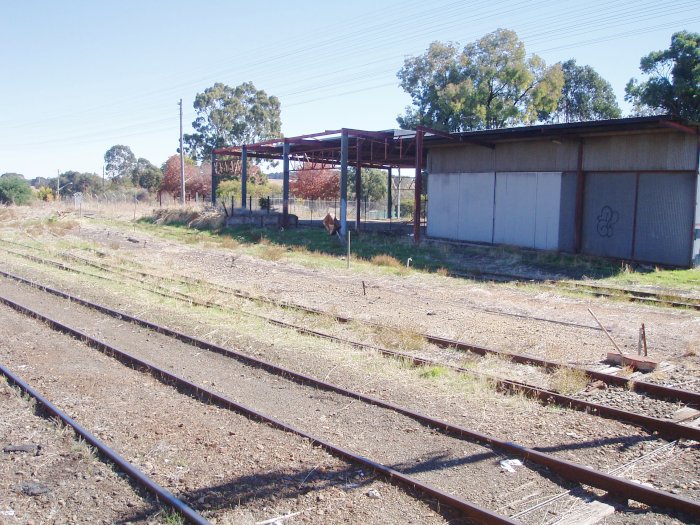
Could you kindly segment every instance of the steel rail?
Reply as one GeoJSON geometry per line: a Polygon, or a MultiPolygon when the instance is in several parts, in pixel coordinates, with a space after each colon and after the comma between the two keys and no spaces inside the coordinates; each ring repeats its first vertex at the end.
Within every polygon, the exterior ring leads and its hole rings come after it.
{"type": "MultiPolygon", "coordinates": [[[[564,479],[604,490],[620,499],[631,499],[648,505],[671,509],[693,515],[700,515],[700,501],[695,500],[643,485],[615,476],[520,445],[437,419],[381,399],[359,393],[247,356],[241,355],[241,359],[253,362],[258,361],[261,367],[271,366],[289,375],[307,379],[319,385],[325,385],[325,389],[404,415],[429,427],[461,438],[465,438],[517,456],[546,468],[564,479]]],[[[136,357],[40,313],[0,296],[0,302],[28,316],[41,320],[53,329],[73,336],[90,346],[139,370],[144,369],[156,377],[203,398],[219,403],[223,406],[263,420],[278,427],[308,438],[346,458],[351,457],[356,461],[360,461],[383,473],[408,485],[418,486],[419,482],[392,469],[313,436],[278,419],[263,415],[253,409],[235,402],[224,396],[188,381],[151,363],[136,357]]],[[[420,489],[435,497],[441,494],[447,504],[454,506],[472,517],[507,520],[503,517],[447,494],[432,486],[420,489]]],[[[210,345],[229,354],[230,350],[210,345]]],[[[492,523],[512,523],[512,521],[493,521],[492,523]]]]}
{"type": "Polygon", "coordinates": [[[466,516],[487,524],[502,524],[517,525],[519,522],[478,506],[465,500],[449,494],[429,484],[423,483],[392,468],[355,453],[286,423],[279,419],[264,414],[254,409],[204,387],[191,382],[181,376],[167,371],[148,361],[139,358],[67,325],[8,299],[0,296],[0,302],[24,315],[38,320],[48,325],[52,329],[70,335],[85,344],[139,371],[146,371],[157,379],[179,391],[266,423],[274,427],[308,439],[328,451],[345,460],[358,463],[377,471],[411,489],[417,489],[423,493],[435,498],[440,502],[462,512],[466,516]]]}
{"type": "MultiPolygon", "coordinates": [[[[687,297],[671,293],[667,294],[599,284],[574,282],[569,280],[560,281],[544,278],[534,278],[515,274],[482,272],[474,271],[454,271],[449,274],[456,277],[462,277],[484,282],[514,282],[518,284],[525,284],[536,283],[550,288],[602,297],[620,297],[633,302],[641,302],[654,303],[673,307],[700,310],[700,298],[687,297]]],[[[491,314],[509,316],[559,324],[583,329],[600,330],[597,326],[587,325],[571,322],[543,318],[521,314],[515,314],[487,309],[481,309],[491,314]]],[[[105,267],[73,254],[66,254],[70,257],[97,268],[105,269],[105,267]]],[[[41,251],[38,247],[3,239],[2,242],[34,250],[41,251]]],[[[186,283],[177,279],[167,278],[171,280],[186,283]]],[[[152,275],[140,272],[143,276],[152,275]]],[[[476,307],[466,306],[470,308],[476,307]]]]}
{"type": "MultiPolygon", "coordinates": [[[[564,369],[584,372],[589,378],[601,381],[608,385],[631,389],[636,392],[672,402],[682,402],[694,408],[700,409],[700,392],[691,391],[638,380],[629,379],[593,370],[583,367],[569,365],[532,356],[507,352],[456,340],[419,332],[413,332],[418,336],[441,348],[470,352],[481,356],[492,355],[507,359],[516,363],[541,367],[548,371],[564,369]]],[[[351,323],[354,319],[336,314],[332,314],[318,309],[284,301],[278,301],[269,297],[257,296],[238,290],[213,286],[198,279],[193,279],[196,284],[208,285],[225,293],[244,299],[258,301],[284,308],[288,308],[317,315],[330,317],[341,323],[351,323]]],[[[170,290],[167,294],[151,290],[155,293],[207,307],[225,308],[225,306],[209,301],[201,301],[181,292],[170,290]]],[[[80,272],[57,261],[52,261],[4,249],[9,253],[40,263],[51,265],[73,272],[80,272]]],[[[362,320],[361,323],[381,329],[387,329],[387,326],[372,321],[362,320]]],[[[162,279],[176,282],[185,285],[192,284],[182,280],[164,277],[162,279]]],[[[119,273],[124,276],[142,284],[147,283],[130,275],[119,273]]],[[[114,271],[95,263],[90,263],[93,267],[107,271],[114,271]]],[[[135,271],[134,273],[144,276],[157,277],[143,272],[135,271]]],[[[103,276],[94,276],[103,279],[109,279],[103,276]]]]}
{"type": "MultiPolygon", "coordinates": [[[[679,401],[695,408],[700,408],[700,392],[696,392],[612,375],[582,367],[569,365],[532,356],[507,352],[420,332],[413,332],[418,336],[441,348],[474,353],[481,356],[492,355],[502,357],[519,364],[531,365],[543,368],[548,371],[562,369],[582,371],[590,378],[601,381],[608,385],[631,389],[638,393],[669,401],[679,401]]],[[[255,296],[246,292],[228,288],[222,293],[229,293],[235,297],[255,301],[259,301],[282,308],[289,308],[308,313],[330,317],[341,323],[357,322],[380,329],[387,329],[387,326],[372,321],[355,319],[322,311],[318,309],[261,296],[255,296]]],[[[178,299],[209,308],[226,308],[222,305],[211,301],[201,301],[181,292],[169,289],[167,294],[156,290],[150,290],[154,293],[168,297],[178,299]]],[[[43,264],[53,265],[60,269],[80,274],[80,271],[58,262],[5,249],[6,252],[43,264]]],[[[142,284],[147,283],[131,275],[111,269],[90,261],[89,266],[106,271],[116,273],[142,284]]],[[[186,285],[191,284],[186,281],[167,277],[160,278],[186,285]]],[[[211,286],[211,284],[194,278],[193,283],[211,286]]],[[[159,277],[143,272],[133,272],[146,277],[159,277]]],[[[112,281],[106,277],[86,273],[86,275],[112,281]]],[[[166,289],[157,283],[158,288],[166,289]]]]}
{"type": "Polygon", "coordinates": [[[83,439],[138,484],[154,496],[157,500],[180,514],[190,523],[197,525],[211,525],[211,523],[180,499],[148,477],[136,467],[129,462],[52,403],[35,389],[0,363],[0,373],[6,378],[8,382],[36,400],[46,412],[62,421],[65,425],[69,426],[83,439]]]}
{"type": "MultiPolygon", "coordinates": [[[[472,352],[481,356],[494,355],[508,359],[516,363],[537,366],[549,371],[560,369],[579,370],[584,372],[592,379],[603,381],[605,384],[625,388],[631,387],[634,391],[658,398],[670,401],[680,401],[692,407],[700,409],[700,393],[666,386],[649,382],[629,379],[581,367],[574,366],[522,354],[516,354],[456,340],[432,335],[425,333],[416,332],[416,335],[441,348],[472,352]]],[[[249,300],[256,300],[284,308],[290,308],[317,315],[329,316],[342,323],[351,323],[354,319],[336,314],[330,314],[318,309],[261,296],[256,296],[242,291],[214,285],[194,278],[194,283],[217,289],[222,293],[249,300]]],[[[104,271],[114,271],[103,265],[84,260],[82,261],[104,271]]],[[[387,329],[385,325],[363,319],[362,323],[378,328],[387,329]]],[[[184,280],[168,277],[164,279],[184,285],[192,284],[184,280]]],[[[189,301],[194,300],[185,293],[170,291],[189,301]]],[[[222,308],[219,304],[207,301],[203,306],[222,308]]],[[[158,277],[145,272],[134,272],[145,277],[158,277]]]]}
{"type": "MultiPolygon", "coordinates": [[[[525,383],[480,373],[461,367],[426,358],[418,357],[342,338],[260,315],[271,324],[312,336],[377,352],[383,355],[398,359],[410,360],[417,366],[445,366],[457,372],[493,381],[498,388],[510,393],[524,392],[546,405],[555,404],[601,417],[629,423],[657,432],[662,436],[669,439],[691,439],[700,442],[700,429],[666,420],[611,407],[579,399],[525,383]]],[[[203,340],[156,324],[141,318],[74,296],[70,294],[1,270],[0,275],[118,319],[123,320],[177,339],[181,341],[246,363],[265,368],[270,371],[292,377],[299,382],[310,383],[322,388],[326,388],[326,384],[311,378],[237,351],[225,348],[203,340]]]]}

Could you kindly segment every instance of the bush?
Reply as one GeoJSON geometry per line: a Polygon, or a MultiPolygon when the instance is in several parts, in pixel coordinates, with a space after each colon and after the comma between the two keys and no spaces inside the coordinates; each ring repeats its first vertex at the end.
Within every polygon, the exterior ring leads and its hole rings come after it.
{"type": "Polygon", "coordinates": [[[28,204],[32,197],[32,191],[30,185],[24,178],[16,176],[4,176],[0,178],[0,203],[4,204],[23,205],[28,204]]]}

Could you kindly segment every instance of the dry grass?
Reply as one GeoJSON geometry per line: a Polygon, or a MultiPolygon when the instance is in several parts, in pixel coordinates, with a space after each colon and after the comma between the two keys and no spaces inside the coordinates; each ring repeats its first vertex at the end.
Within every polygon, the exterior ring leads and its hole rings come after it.
{"type": "Polygon", "coordinates": [[[414,332],[410,331],[395,329],[382,329],[376,333],[376,338],[380,345],[390,348],[394,348],[407,351],[417,351],[423,349],[426,343],[426,341],[424,337],[414,332]]]}
{"type": "Polygon", "coordinates": [[[284,256],[286,252],[285,248],[281,246],[275,245],[264,244],[259,251],[259,257],[266,260],[272,261],[276,261],[280,260],[284,256]]]}
{"type": "Polygon", "coordinates": [[[399,260],[392,256],[388,255],[376,255],[371,258],[370,262],[376,265],[394,268],[403,268],[404,266],[399,260]]]}
{"type": "Polygon", "coordinates": [[[698,349],[698,344],[694,343],[687,343],[687,345],[685,351],[682,355],[682,357],[697,357],[700,353],[698,349]]]}
{"type": "Polygon", "coordinates": [[[221,247],[225,248],[226,249],[234,249],[238,247],[239,247],[240,243],[238,241],[231,237],[226,236],[221,239],[221,247]]]}
{"type": "Polygon", "coordinates": [[[589,381],[588,377],[583,370],[566,368],[560,368],[551,374],[549,385],[550,389],[563,394],[568,395],[574,394],[585,389],[589,381]]]}
{"type": "Polygon", "coordinates": [[[8,208],[3,206],[4,207],[0,207],[0,221],[7,221],[12,220],[16,218],[16,214],[13,209],[8,208]]]}
{"type": "Polygon", "coordinates": [[[618,376],[626,378],[632,376],[635,372],[634,368],[628,365],[624,366],[624,368],[623,366],[617,374],[618,376]]]}
{"type": "Polygon", "coordinates": [[[436,271],[437,274],[444,277],[448,277],[449,276],[449,272],[446,268],[440,267],[442,268],[438,268],[436,271]]]}

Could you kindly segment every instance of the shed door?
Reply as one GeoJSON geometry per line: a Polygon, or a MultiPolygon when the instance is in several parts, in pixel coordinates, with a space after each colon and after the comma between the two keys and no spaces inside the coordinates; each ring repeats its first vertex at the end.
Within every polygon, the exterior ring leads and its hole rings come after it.
{"type": "Polygon", "coordinates": [[[583,252],[588,254],[631,259],[636,189],[636,173],[587,173],[586,178],[584,197],[583,228],[583,252]]]}

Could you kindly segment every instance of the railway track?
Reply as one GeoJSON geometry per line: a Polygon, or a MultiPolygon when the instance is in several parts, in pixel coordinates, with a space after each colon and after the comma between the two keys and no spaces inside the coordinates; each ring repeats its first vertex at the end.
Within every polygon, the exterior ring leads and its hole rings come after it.
{"type": "Polygon", "coordinates": [[[175,496],[166,489],[152,480],[136,467],[116,452],[84,427],[78,423],[65,412],[61,410],[44,396],[0,362],[0,373],[10,385],[19,389],[26,395],[34,399],[43,412],[50,417],[73,429],[76,435],[98,451],[101,456],[114,465],[132,481],[153,495],[162,505],[171,509],[176,512],[190,523],[194,525],[210,525],[210,522],[203,517],[183,501],[175,496]]]}
{"type": "MultiPolygon", "coordinates": [[[[311,439],[335,454],[355,462],[360,462],[392,479],[416,487],[447,505],[462,511],[465,515],[484,523],[517,523],[513,519],[493,513],[419,481],[379,462],[359,456],[343,447],[242,404],[200,384],[191,381],[166,369],[96,338],[63,322],[4,297],[3,302],[17,311],[46,323],[52,328],[77,338],[92,347],[138,370],[146,371],[160,380],[192,395],[265,422],[274,426],[311,439]]],[[[626,499],[631,499],[657,508],[666,508],[692,515],[700,512],[700,502],[681,496],[649,487],[550,455],[537,450],[501,440],[465,427],[455,425],[380,399],[338,387],[328,383],[325,388],[335,393],[368,405],[380,407],[413,420],[444,435],[489,447],[500,452],[519,457],[529,463],[545,469],[575,484],[585,484],[626,499]]],[[[216,348],[208,343],[180,334],[179,338],[186,337],[199,348],[215,351],[246,362],[250,365],[270,371],[277,367],[277,373],[289,377],[295,376],[303,382],[319,387],[320,383],[289,370],[285,370],[250,356],[237,355],[229,349],[216,348]]],[[[152,330],[165,334],[168,329],[153,325],[152,330]]]]}
{"type": "MultiPolygon", "coordinates": [[[[498,390],[511,394],[523,393],[545,405],[555,404],[561,407],[580,411],[597,416],[633,424],[652,432],[656,432],[668,439],[691,439],[700,442],[700,428],[693,427],[627,410],[623,410],[565,395],[519,381],[514,381],[476,372],[462,367],[427,358],[423,358],[330,335],[311,329],[262,316],[258,316],[278,326],[313,336],[375,352],[388,357],[410,361],[417,366],[442,366],[450,368],[456,372],[491,381],[498,390]]],[[[193,345],[236,358],[245,358],[244,354],[233,353],[221,347],[157,325],[141,318],[80,298],[53,288],[4,271],[0,271],[1,276],[32,287],[96,311],[169,336],[193,345]]],[[[306,382],[311,381],[320,388],[327,388],[326,384],[301,375],[294,375],[296,379],[306,382]]],[[[279,371],[273,364],[267,364],[279,371]]],[[[286,369],[280,373],[289,374],[286,369]]]]}
{"type": "Polygon", "coordinates": [[[521,275],[502,273],[476,272],[455,272],[451,275],[486,282],[494,282],[513,283],[522,285],[534,283],[551,289],[595,296],[648,304],[665,307],[700,310],[700,298],[687,297],[669,292],[653,292],[621,287],[590,283],[584,283],[567,280],[558,280],[535,278],[529,278],[521,275]]]}
{"type": "MultiPolygon", "coordinates": [[[[516,354],[452,339],[416,332],[415,335],[440,348],[470,353],[482,356],[495,356],[518,364],[536,366],[550,373],[558,370],[581,371],[592,381],[602,381],[605,385],[627,390],[665,401],[684,404],[694,408],[700,408],[700,392],[691,391],[636,379],[630,379],[607,373],[522,354],[516,354]]],[[[340,323],[347,324],[357,322],[382,330],[393,329],[389,326],[365,320],[359,321],[352,318],[285,301],[279,301],[273,298],[251,294],[228,286],[217,285],[200,280],[175,277],[159,276],[143,270],[128,270],[69,254],[65,256],[81,264],[94,268],[103,272],[116,274],[125,279],[155,287],[150,289],[155,293],[204,307],[228,308],[224,305],[213,301],[204,301],[192,295],[167,288],[159,283],[168,282],[178,286],[201,286],[219,294],[269,304],[273,306],[297,311],[308,314],[330,317],[340,323]],[[158,280],[155,285],[147,279],[158,280]]],[[[53,266],[65,271],[82,273],[98,279],[110,279],[104,275],[85,272],[62,263],[11,250],[4,248],[6,252],[41,264],[53,266]]],[[[313,332],[307,328],[258,315],[274,324],[299,331],[313,332]]],[[[319,331],[310,335],[323,336],[319,331]]],[[[357,346],[355,342],[346,340],[347,343],[357,346]]]]}

